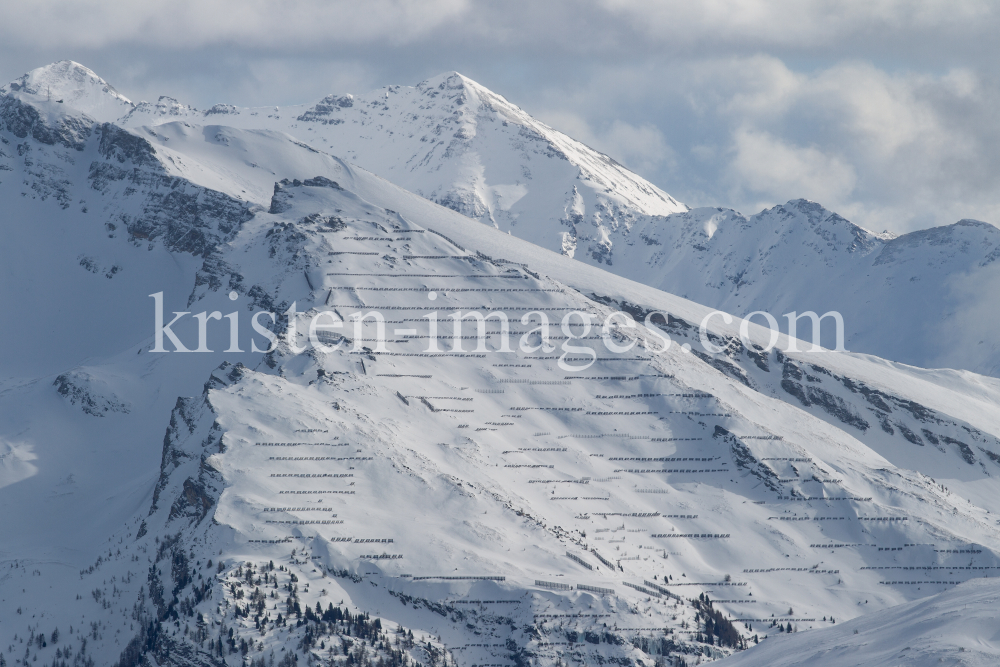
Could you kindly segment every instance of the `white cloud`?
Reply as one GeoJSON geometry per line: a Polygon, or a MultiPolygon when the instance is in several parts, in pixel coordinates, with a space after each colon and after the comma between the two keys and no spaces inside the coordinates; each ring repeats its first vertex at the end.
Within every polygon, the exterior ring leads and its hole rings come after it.
{"type": "Polygon", "coordinates": [[[813,146],[801,147],[788,144],[767,133],[743,128],[736,132],[733,158],[730,164],[729,176],[735,181],[736,188],[748,190],[753,195],[761,195],[779,201],[800,197],[822,202],[844,201],[854,189],[857,179],[854,168],[836,156],[827,154],[813,146]]]}
{"type": "Polygon", "coordinates": [[[911,35],[916,32],[944,35],[968,31],[971,26],[982,28],[995,19],[995,6],[986,0],[912,0],[905,2],[897,0],[822,0],[809,2],[801,0],[664,0],[654,3],[647,0],[603,0],[600,4],[610,14],[630,23],[637,32],[654,41],[693,44],[714,40],[721,45],[728,43],[752,44],[756,48],[791,46],[812,50],[872,36],[891,43],[896,35],[911,35]]]}
{"type": "Polygon", "coordinates": [[[0,0],[0,39],[10,46],[96,48],[127,44],[186,49],[213,46],[255,47],[285,53],[334,50],[339,47],[376,44],[389,47],[422,42],[430,50],[449,44],[478,49],[506,48],[633,57],[665,52],[686,56],[794,49],[801,53],[832,51],[842,54],[905,49],[915,54],[931,45],[963,53],[977,48],[970,36],[990,39],[999,25],[996,4],[985,0],[725,0],[549,0],[510,0],[500,3],[484,0],[289,0],[146,0],[137,3],[118,0],[0,0]]]}
{"type": "Polygon", "coordinates": [[[951,223],[965,216],[1000,223],[1000,131],[993,114],[1000,100],[1000,81],[967,66],[939,72],[883,69],[869,62],[845,59],[811,71],[796,71],[778,57],[758,54],[747,57],[717,57],[599,68],[584,84],[547,93],[545,109],[571,109],[577,124],[565,128],[572,134],[594,127],[611,127],[617,117],[634,127],[655,126],[675,152],[676,162],[646,163],[642,174],[690,205],[727,205],[748,213],[798,196],[814,199],[868,228],[901,232],[928,226],[951,223]]]}
{"type": "Polygon", "coordinates": [[[635,126],[620,120],[615,120],[602,138],[601,143],[608,153],[621,156],[620,161],[631,169],[641,173],[649,173],[658,168],[676,168],[676,159],[673,151],[666,143],[660,129],[649,123],[635,126]]]}
{"type": "MultiPolygon", "coordinates": [[[[975,73],[963,68],[941,74],[889,73],[866,63],[846,62],[807,75],[792,72],[776,60],[756,58],[730,65],[737,71],[750,67],[757,72],[741,78],[754,84],[749,90],[740,85],[720,107],[718,120],[731,128],[733,161],[726,169],[739,188],[778,197],[800,186],[799,195],[815,199],[833,208],[851,208],[863,217],[855,221],[870,227],[883,225],[899,232],[926,225],[934,218],[958,210],[977,211],[980,218],[994,211],[1000,198],[1000,182],[998,178],[1000,137],[989,113],[1000,91],[986,89],[975,73]],[[758,171],[751,167],[757,156],[769,156],[770,166],[758,171]]],[[[955,221],[938,217],[938,224],[955,221]]]]}
{"type": "Polygon", "coordinates": [[[253,40],[249,45],[288,52],[314,49],[325,41],[343,44],[362,44],[377,40],[388,46],[420,39],[436,28],[466,14],[472,4],[466,0],[368,0],[361,2],[338,0],[289,0],[279,3],[266,0],[146,0],[142,2],[109,2],[105,0],[38,0],[28,3],[4,0],[0,35],[10,43],[51,44],[66,47],[90,47],[139,42],[164,48],[188,48],[253,40]]]}

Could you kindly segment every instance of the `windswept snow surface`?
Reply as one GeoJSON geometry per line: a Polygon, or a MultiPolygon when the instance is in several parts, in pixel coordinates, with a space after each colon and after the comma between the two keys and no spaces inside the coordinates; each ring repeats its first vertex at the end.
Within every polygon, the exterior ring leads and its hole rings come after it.
{"type": "Polygon", "coordinates": [[[0,201],[8,204],[1,303],[28,323],[6,342],[0,384],[0,504],[17,510],[0,514],[0,647],[6,663],[222,665],[289,656],[432,664],[505,665],[716,660],[790,622],[798,630],[822,629],[999,572],[1000,381],[965,371],[925,370],[859,354],[763,351],[767,331],[751,325],[752,345],[740,342],[738,320],[710,319],[706,332],[715,352],[704,350],[697,329],[712,309],[613,274],[485,226],[277,130],[245,130],[186,117],[129,131],[54,101],[13,90],[0,99],[0,201]],[[153,294],[163,292],[165,317],[188,312],[173,330],[189,349],[198,346],[197,313],[234,314],[240,329],[233,346],[229,318],[206,319],[206,353],[152,353],[153,294]],[[477,349],[478,323],[469,317],[453,335],[453,312],[507,315],[511,350],[503,352],[499,317],[487,319],[485,349],[477,349]],[[269,344],[250,324],[262,312],[261,322],[281,335],[269,354],[246,351],[269,344]],[[599,325],[619,309],[639,319],[639,326],[611,325],[605,337],[599,325]],[[594,327],[558,325],[571,310],[590,314],[594,327]],[[387,343],[379,348],[377,319],[350,320],[370,312],[382,313],[387,343]],[[323,312],[321,324],[344,323],[310,337],[309,322],[323,312]],[[542,313],[553,322],[547,350],[538,328],[542,313]],[[440,352],[430,346],[435,312],[440,352]],[[327,619],[307,620],[319,604],[327,619]]]}
{"type": "Polygon", "coordinates": [[[815,667],[920,667],[944,664],[977,667],[989,667],[997,664],[1000,647],[996,632],[996,611],[1000,596],[1000,582],[993,580],[975,580],[928,598],[864,616],[832,628],[801,634],[781,635],[771,638],[748,652],[718,663],[719,667],[790,667],[800,665],[815,667]]]}

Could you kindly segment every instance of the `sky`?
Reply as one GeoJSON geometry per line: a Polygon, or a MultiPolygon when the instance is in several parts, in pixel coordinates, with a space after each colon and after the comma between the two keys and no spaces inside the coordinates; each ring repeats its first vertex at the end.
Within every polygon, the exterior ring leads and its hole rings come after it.
{"type": "Polygon", "coordinates": [[[220,102],[246,106],[308,103],[331,93],[363,93],[387,85],[412,85],[441,72],[457,70],[510,100],[537,118],[619,161],[690,206],[728,206],[749,214],[796,197],[811,199],[872,230],[900,233],[972,218],[1000,224],[1000,46],[1000,4],[975,0],[922,1],[746,0],[493,0],[147,0],[127,3],[92,0],[0,0],[0,79],[6,82],[36,67],[66,58],[85,64],[134,101],[169,96],[203,109],[220,102]]]}

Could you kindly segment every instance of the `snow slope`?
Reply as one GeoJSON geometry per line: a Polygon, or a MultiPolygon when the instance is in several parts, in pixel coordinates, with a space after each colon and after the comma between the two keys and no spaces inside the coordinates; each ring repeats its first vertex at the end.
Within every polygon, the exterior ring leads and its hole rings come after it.
{"type": "Polygon", "coordinates": [[[853,667],[857,665],[896,667],[946,664],[976,666],[996,665],[999,648],[996,637],[995,616],[1000,585],[995,581],[977,580],[925,599],[862,617],[836,627],[803,634],[794,634],[774,637],[748,652],[719,663],[720,667],[747,667],[761,665],[776,667],[807,665],[818,667],[853,667]]]}
{"type": "Polygon", "coordinates": [[[321,149],[328,150],[433,201],[555,251],[600,262],[609,257],[614,244],[623,242],[639,215],[668,215],[688,208],[608,157],[537,121],[504,98],[456,72],[438,75],[413,87],[391,86],[362,96],[330,95],[314,105],[245,109],[219,104],[205,112],[162,105],[139,105],[120,121],[126,127],[137,127],[184,119],[201,124],[217,123],[244,128],[263,128],[285,131],[321,149]]]}
{"type": "MultiPolygon", "coordinates": [[[[805,631],[916,599],[998,571],[1000,534],[996,519],[1000,381],[964,371],[926,371],[858,354],[765,352],[738,340],[738,323],[713,318],[708,331],[721,352],[703,352],[696,328],[711,309],[581,263],[468,219],[277,131],[251,131],[179,120],[129,132],[16,90],[2,99],[0,198],[18,214],[5,222],[10,267],[0,298],[35,327],[0,369],[0,503],[20,510],[0,515],[4,540],[0,576],[0,653],[6,661],[114,664],[233,664],[287,654],[359,659],[366,624],[277,622],[296,605],[370,614],[389,635],[364,647],[370,658],[470,665],[720,658],[780,620],[805,631]],[[249,350],[252,313],[298,308],[297,338],[285,333],[274,353],[151,354],[152,293],[162,290],[169,311],[238,313],[240,349],[249,350]],[[613,341],[639,343],[628,353],[608,353],[596,330],[583,342],[600,352],[593,366],[577,373],[558,366],[566,333],[553,327],[554,352],[524,352],[517,344],[532,326],[518,318],[540,308],[555,320],[571,309],[593,314],[598,322],[619,308],[643,320],[650,309],[670,313],[652,329],[619,328],[613,341]],[[429,313],[438,311],[442,349],[450,349],[451,314],[455,309],[509,314],[513,352],[497,352],[498,326],[490,319],[488,350],[426,355],[429,313]],[[343,315],[383,311],[389,344],[377,350],[374,323],[343,325],[341,349],[324,352],[307,345],[307,318],[323,310],[343,315]],[[708,618],[735,620],[728,626],[705,642],[708,618]],[[662,354],[654,330],[675,340],[662,354]]],[[[210,348],[229,345],[227,320],[208,322],[210,348]]],[[[193,348],[198,333],[189,315],[177,334],[193,348]]],[[[751,329],[758,346],[767,332],[751,329]]],[[[461,333],[476,336],[471,319],[461,333]]]]}
{"type": "MultiPolygon", "coordinates": [[[[895,237],[870,233],[811,201],[795,200],[747,218],[731,210],[699,209],[670,216],[629,245],[629,261],[615,271],[627,277],[739,315],[761,310],[772,313],[787,332],[785,313],[838,311],[846,323],[846,348],[925,367],[966,369],[993,376],[1000,372],[1000,348],[989,314],[996,289],[1000,286],[1000,230],[991,224],[970,220],[895,237]]],[[[800,324],[800,338],[811,337],[808,319],[800,324]]],[[[824,333],[824,344],[833,348],[832,327],[824,333]]]]}
{"type": "Polygon", "coordinates": [[[130,128],[182,120],[200,125],[213,124],[282,131],[343,157],[411,191],[526,240],[631,279],[740,315],[763,309],[778,317],[791,311],[841,311],[847,322],[847,348],[924,367],[961,368],[994,376],[1000,373],[1000,343],[991,324],[992,294],[998,286],[998,230],[991,224],[969,220],[896,238],[867,231],[812,202],[794,200],[748,218],[730,209],[704,208],[691,211],[620,165],[538,122],[496,94],[457,73],[445,73],[413,87],[392,86],[364,95],[330,95],[314,105],[245,109],[221,104],[202,112],[167,98],[130,109],[120,122],[130,128]]]}
{"type": "MultiPolygon", "coordinates": [[[[502,576],[515,588],[582,572],[558,565],[568,550],[598,569],[567,583],[606,588],[627,599],[654,577],[671,576],[670,589],[688,597],[707,592],[724,613],[766,632],[772,616],[805,628],[927,594],[973,575],[995,573],[996,561],[983,556],[998,532],[990,516],[921,475],[894,466],[853,437],[855,432],[806,415],[785,400],[774,400],[675,347],[669,355],[611,358],[586,371],[590,380],[574,380],[543,355],[421,356],[419,316],[427,311],[406,292],[435,290],[434,274],[479,276],[468,288],[443,285],[433,308],[452,309],[471,302],[483,309],[575,308],[608,312],[560,286],[599,278],[575,266],[547,266],[548,280],[495,260],[531,258],[509,252],[524,244],[465,225],[458,217],[440,210],[431,228],[413,222],[423,203],[402,193],[391,193],[391,210],[370,203],[387,196],[385,185],[345,167],[337,183],[287,184],[275,194],[270,211],[247,224],[223,260],[228,268],[283,302],[347,313],[361,306],[409,316],[389,323],[413,328],[383,354],[291,354],[283,348],[258,370],[223,368],[202,398],[178,407],[173,422],[202,424],[169,434],[180,464],[166,467],[159,488],[174,491],[170,515],[214,511],[215,520],[233,528],[241,559],[261,560],[260,552],[239,546],[242,539],[308,544],[310,559],[335,571],[365,572],[375,587],[432,600],[484,599],[470,584],[406,584],[407,577],[502,576]],[[268,523],[251,518],[286,493],[309,495],[327,488],[340,528],[304,528],[312,502],[268,523]],[[288,441],[316,428],[327,432],[316,440],[333,448],[299,445],[290,453],[328,456],[329,466],[305,468],[296,459],[259,453],[254,443],[288,441]],[[541,293],[481,292],[506,279],[541,293]],[[336,476],[328,484],[287,478],[304,470],[336,476]],[[182,492],[182,479],[201,490],[196,503],[182,492]],[[353,272],[358,252],[379,256],[353,272]],[[372,555],[367,539],[394,540],[372,555]],[[607,572],[596,554],[622,566],[622,572],[607,572]],[[338,500],[339,492],[352,490],[363,499],[338,500]],[[265,258],[273,254],[280,268],[276,276],[265,258]],[[361,550],[372,565],[355,566],[361,550]],[[554,394],[547,382],[565,382],[554,394]],[[678,439],[664,448],[656,438],[678,439]]],[[[630,612],[598,605],[614,622],[607,626],[657,628],[647,640],[670,636],[672,653],[691,656],[711,648],[692,649],[674,608],[639,590],[630,612]],[[626,625],[635,610],[648,617],[643,624],[626,625]]],[[[563,651],[586,663],[607,652],[580,646],[550,650],[569,630],[591,633],[604,626],[585,621],[569,628],[539,624],[540,637],[489,627],[504,648],[491,657],[514,659],[506,641],[552,661],[563,651]]],[[[556,612],[534,597],[532,620],[545,613],[591,613],[594,601],[587,596],[556,612]]],[[[450,648],[470,643],[455,616],[451,626],[431,626],[450,648]]],[[[163,502],[150,520],[171,523],[163,502]]]]}

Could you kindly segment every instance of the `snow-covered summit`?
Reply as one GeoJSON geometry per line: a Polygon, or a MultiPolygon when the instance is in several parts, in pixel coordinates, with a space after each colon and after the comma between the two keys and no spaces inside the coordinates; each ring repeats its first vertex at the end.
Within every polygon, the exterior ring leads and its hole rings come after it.
{"type": "Polygon", "coordinates": [[[984,267],[1000,259],[1000,228],[986,222],[969,219],[963,219],[953,224],[916,231],[893,238],[886,243],[876,262],[880,264],[895,261],[904,261],[908,253],[912,254],[920,249],[935,256],[936,261],[952,260],[962,257],[974,257],[977,266],[984,267]]]}
{"type": "Polygon", "coordinates": [[[796,199],[763,211],[753,218],[776,227],[781,227],[780,234],[785,235],[798,231],[805,231],[819,236],[833,250],[865,255],[878,248],[881,242],[890,238],[884,234],[877,234],[851,222],[838,214],[825,208],[819,203],[804,199],[796,199]]]}
{"type": "Polygon", "coordinates": [[[1000,286],[1000,277],[993,265],[1000,256],[1000,229],[988,223],[971,220],[897,236],[869,231],[818,204],[800,198],[747,217],[732,209],[702,208],[649,220],[635,226],[643,232],[630,238],[623,253],[630,261],[613,264],[609,270],[632,279],[732,313],[768,312],[779,318],[786,313],[838,311],[846,323],[847,348],[923,367],[961,368],[995,376],[1000,370],[1000,340],[988,327],[989,296],[1000,286]]]}
{"type": "MultiPolygon", "coordinates": [[[[552,183],[536,182],[567,166],[565,177],[578,181],[579,189],[588,193],[579,204],[572,188],[561,182],[557,211],[543,211],[556,222],[576,213],[588,215],[580,206],[607,207],[603,218],[594,219],[610,229],[621,217],[615,206],[640,214],[663,215],[687,209],[684,205],[611,159],[537,120],[505,98],[457,72],[447,72],[426,80],[413,87],[390,86],[362,96],[331,96],[296,117],[297,121],[321,124],[341,142],[360,125],[377,124],[377,130],[392,137],[384,146],[412,151],[421,161],[409,160],[398,176],[404,180],[408,171],[413,182],[398,183],[471,217],[487,221],[503,229],[528,222],[528,229],[519,230],[522,235],[542,226],[538,220],[519,220],[521,211],[529,211],[532,218],[543,217],[525,207],[552,183]],[[445,161],[453,179],[449,187],[420,172],[440,171],[445,161]]],[[[373,145],[348,146],[350,157],[377,173],[383,173],[371,152],[373,145]]]]}
{"type": "Polygon", "coordinates": [[[74,61],[64,60],[31,70],[0,89],[0,95],[10,93],[20,93],[35,99],[63,103],[73,107],[102,122],[114,121],[129,111],[133,105],[129,99],[119,93],[116,89],[90,69],[74,61]]]}
{"type": "Polygon", "coordinates": [[[220,105],[202,114],[189,109],[183,115],[134,111],[125,121],[131,126],[176,121],[283,131],[318,149],[330,151],[432,201],[548,249],[617,274],[734,313],[766,311],[778,316],[793,311],[839,311],[845,318],[848,348],[922,366],[962,368],[985,374],[1000,374],[1000,338],[985,325],[989,291],[972,288],[1000,283],[991,266],[997,255],[997,228],[972,221],[898,236],[866,230],[816,202],[793,200],[749,216],[724,208],[689,209],[612,160],[538,121],[501,96],[456,72],[447,72],[413,86],[389,86],[365,95],[334,94],[303,107],[243,109],[220,105]]]}
{"type": "Polygon", "coordinates": [[[319,148],[326,149],[433,201],[549,249],[594,263],[613,264],[634,222],[687,210],[686,206],[613,160],[539,121],[498,94],[456,72],[446,72],[413,86],[389,86],[363,95],[330,94],[311,106],[242,108],[219,104],[204,112],[177,105],[170,110],[141,104],[119,122],[130,128],[178,120],[215,124],[222,115],[226,124],[240,128],[281,130],[319,148]]]}

